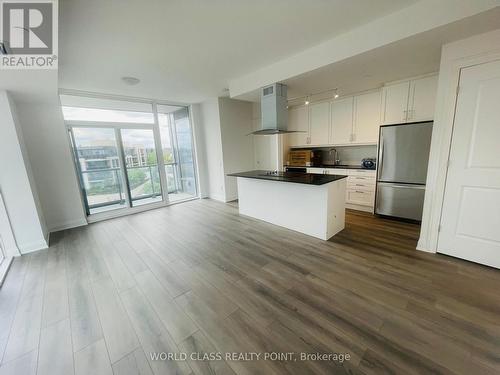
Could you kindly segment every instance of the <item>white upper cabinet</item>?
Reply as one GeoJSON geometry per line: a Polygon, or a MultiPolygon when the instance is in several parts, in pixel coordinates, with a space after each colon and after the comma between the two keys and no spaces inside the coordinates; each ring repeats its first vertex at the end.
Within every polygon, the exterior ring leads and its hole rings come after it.
{"type": "Polygon", "coordinates": [[[383,116],[382,120],[383,124],[394,124],[406,122],[407,118],[410,81],[400,83],[392,84],[384,87],[383,92],[383,116]]]}
{"type": "Polygon", "coordinates": [[[437,75],[429,75],[418,78],[388,84],[381,90],[372,91],[327,102],[311,103],[310,105],[290,108],[288,114],[288,129],[302,132],[288,134],[289,147],[295,147],[333,145],[371,144],[378,143],[379,125],[433,120],[438,78],[437,75]]]}
{"type": "Polygon", "coordinates": [[[411,81],[410,86],[410,90],[408,110],[408,121],[414,122],[421,121],[433,120],[434,114],[437,90],[438,79],[438,75],[434,75],[411,81]]]}
{"type": "Polygon", "coordinates": [[[432,120],[434,116],[434,112],[437,89],[438,75],[433,75],[402,82],[388,85],[383,88],[382,105],[382,124],[392,124],[432,120]]]}
{"type": "Polygon", "coordinates": [[[329,133],[330,125],[330,102],[320,102],[322,103],[313,104],[309,105],[310,115],[310,135],[309,144],[314,145],[323,145],[328,144],[329,133]]]}
{"type": "Polygon", "coordinates": [[[354,97],[346,97],[348,98],[339,99],[332,102],[331,115],[331,129],[329,141],[330,144],[347,144],[351,143],[353,131],[353,109],[354,97]]]}
{"type": "Polygon", "coordinates": [[[288,113],[288,130],[299,131],[301,133],[292,133],[288,134],[288,140],[290,146],[298,146],[307,145],[309,140],[309,114],[308,107],[303,106],[299,107],[295,107],[290,109],[288,113]]]}
{"type": "Polygon", "coordinates": [[[380,91],[377,91],[356,96],[354,99],[354,110],[353,133],[352,141],[355,143],[374,143],[378,142],[380,119],[381,95],[380,91]]]}

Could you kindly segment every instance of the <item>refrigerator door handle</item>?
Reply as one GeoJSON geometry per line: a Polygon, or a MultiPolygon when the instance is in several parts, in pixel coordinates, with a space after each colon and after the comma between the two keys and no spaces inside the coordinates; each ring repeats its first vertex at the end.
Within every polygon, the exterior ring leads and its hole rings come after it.
{"type": "Polygon", "coordinates": [[[408,189],[420,189],[425,190],[425,185],[410,184],[406,184],[388,183],[381,183],[381,185],[385,185],[399,188],[408,189]]]}
{"type": "Polygon", "coordinates": [[[383,158],[384,140],[382,130],[381,128],[380,135],[380,139],[379,152],[378,159],[379,167],[377,172],[378,174],[378,178],[376,179],[380,179],[382,175],[383,167],[384,163],[383,158]]]}

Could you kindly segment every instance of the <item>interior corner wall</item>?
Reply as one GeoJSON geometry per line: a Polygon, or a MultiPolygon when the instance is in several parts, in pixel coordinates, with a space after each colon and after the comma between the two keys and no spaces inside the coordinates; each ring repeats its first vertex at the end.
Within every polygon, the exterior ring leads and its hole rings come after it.
{"type": "Polygon", "coordinates": [[[31,164],[26,146],[24,137],[21,125],[19,119],[18,107],[16,105],[13,99],[8,95],[9,104],[11,108],[12,115],[18,138],[21,152],[32,192],[34,201],[36,206],[38,216],[44,236],[48,244],[49,231],[47,227],[40,201],[37,188],[35,181],[31,164]]]}
{"type": "Polygon", "coordinates": [[[44,216],[39,208],[37,189],[30,175],[32,169],[26,153],[23,134],[19,125],[16,106],[6,91],[0,91],[0,116],[1,120],[0,133],[0,178],[0,187],[5,205],[17,246],[21,254],[47,248],[47,232],[44,221],[44,216]]]}
{"type": "Polygon", "coordinates": [[[42,209],[48,229],[51,232],[87,224],[83,208],[76,176],[69,142],[57,97],[48,102],[32,103],[17,102],[19,120],[21,125],[42,209]]]}
{"type": "Polygon", "coordinates": [[[252,103],[244,101],[227,98],[219,98],[220,123],[223,163],[225,200],[226,202],[238,199],[238,195],[236,178],[227,176],[227,174],[232,173],[250,170],[254,169],[254,149],[253,136],[249,135],[252,131],[252,124],[253,110],[252,103]]]}
{"type": "Polygon", "coordinates": [[[200,189],[201,197],[207,197],[221,201],[225,201],[224,171],[222,153],[222,146],[219,107],[218,98],[214,97],[207,100],[199,104],[199,114],[198,121],[195,119],[195,135],[197,139],[197,152],[199,168],[201,173],[200,178],[200,189]]]}
{"type": "Polygon", "coordinates": [[[205,147],[203,125],[202,109],[200,103],[190,105],[190,113],[192,128],[196,168],[199,197],[204,198],[208,197],[208,179],[206,161],[206,151],[205,147]]]}
{"type": "Polygon", "coordinates": [[[253,169],[254,161],[254,150],[253,137],[248,134],[252,132],[252,103],[228,98],[211,98],[199,104],[193,114],[199,170],[200,187],[201,196],[225,202],[238,199],[236,178],[226,176],[229,173],[253,169]]]}

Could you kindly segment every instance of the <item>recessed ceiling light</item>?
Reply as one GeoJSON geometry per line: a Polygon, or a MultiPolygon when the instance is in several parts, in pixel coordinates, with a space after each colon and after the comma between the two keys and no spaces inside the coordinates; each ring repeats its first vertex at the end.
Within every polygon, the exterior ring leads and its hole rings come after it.
{"type": "Polygon", "coordinates": [[[120,79],[126,84],[129,85],[138,85],[136,84],[140,83],[140,79],[139,79],[135,77],[127,76],[125,76],[120,79]]]}

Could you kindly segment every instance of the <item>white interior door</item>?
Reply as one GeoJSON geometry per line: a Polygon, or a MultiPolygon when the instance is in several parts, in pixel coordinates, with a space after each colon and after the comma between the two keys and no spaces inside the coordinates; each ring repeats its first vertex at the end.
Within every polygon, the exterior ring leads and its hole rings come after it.
{"type": "Polygon", "coordinates": [[[459,95],[457,101],[453,134],[441,222],[441,227],[438,244],[438,252],[443,253],[494,267],[500,268],[500,104],[500,60],[461,69],[459,95]]]}

